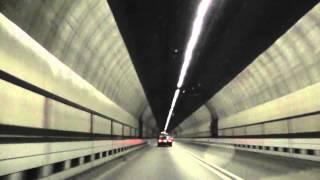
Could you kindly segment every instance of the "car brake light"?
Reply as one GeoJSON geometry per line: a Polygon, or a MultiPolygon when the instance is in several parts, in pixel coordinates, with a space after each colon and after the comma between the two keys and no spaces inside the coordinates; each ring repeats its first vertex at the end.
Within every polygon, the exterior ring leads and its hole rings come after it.
{"type": "Polygon", "coordinates": [[[159,138],[158,142],[162,142],[161,138],[160,140],[159,138]]]}

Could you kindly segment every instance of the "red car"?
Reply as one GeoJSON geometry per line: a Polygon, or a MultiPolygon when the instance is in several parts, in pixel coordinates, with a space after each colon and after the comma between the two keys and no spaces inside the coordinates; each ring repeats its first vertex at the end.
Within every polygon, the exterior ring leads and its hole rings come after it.
{"type": "Polygon", "coordinates": [[[165,146],[169,146],[171,147],[174,140],[170,135],[166,134],[162,134],[159,136],[158,143],[158,147],[160,146],[167,145],[165,146]]]}

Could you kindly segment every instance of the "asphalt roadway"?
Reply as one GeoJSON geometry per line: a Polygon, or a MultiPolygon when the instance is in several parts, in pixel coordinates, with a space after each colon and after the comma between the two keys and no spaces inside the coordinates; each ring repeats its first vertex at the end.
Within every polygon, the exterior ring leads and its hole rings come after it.
{"type": "Polygon", "coordinates": [[[203,145],[188,144],[175,141],[172,147],[157,147],[155,142],[153,142],[140,150],[134,152],[76,176],[70,179],[88,180],[90,179],[113,180],[204,180],[227,179],[301,179],[305,180],[320,179],[320,163],[316,162],[286,158],[276,156],[260,154],[256,153],[203,145]]]}

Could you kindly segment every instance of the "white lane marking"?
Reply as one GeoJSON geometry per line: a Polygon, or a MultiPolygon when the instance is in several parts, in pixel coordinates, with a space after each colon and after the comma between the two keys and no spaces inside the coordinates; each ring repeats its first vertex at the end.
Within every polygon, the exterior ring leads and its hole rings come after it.
{"type": "Polygon", "coordinates": [[[244,180],[244,179],[220,167],[219,166],[212,163],[207,163],[204,159],[189,151],[184,149],[185,148],[180,148],[192,157],[198,162],[205,167],[211,171],[216,174],[223,179],[229,179],[244,180]]]}
{"type": "Polygon", "coordinates": [[[206,168],[210,171],[224,180],[232,180],[231,178],[222,173],[217,170],[216,170],[213,168],[209,166],[205,163],[192,156],[191,156],[195,162],[196,160],[197,162],[198,163],[202,166],[206,168]]]}

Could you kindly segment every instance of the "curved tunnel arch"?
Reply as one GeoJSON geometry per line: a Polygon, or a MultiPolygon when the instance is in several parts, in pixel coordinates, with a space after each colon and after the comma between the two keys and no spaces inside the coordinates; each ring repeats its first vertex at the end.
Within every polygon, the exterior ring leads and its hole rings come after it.
{"type": "MultiPolygon", "coordinates": [[[[54,1],[50,0],[32,0],[32,6],[30,0],[10,0],[5,5],[0,0],[0,10],[7,16],[0,15],[0,54],[1,58],[7,60],[0,64],[0,84],[2,91],[0,98],[4,105],[1,109],[0,118],[1,139],[6,140],[0,145],[9,151],[2,151],[0,159],[0,170],[0,180],[3,174],[5,179],[25,178],[30,176],[47,178],[56,177],[70,176],[109,161],[138,149],[151,142],[155,145],[156,141],[150,140],[158,135],[161,122],[156,120],[132,63],[128,52],[105,0],[54,1]],[[9,20],[6,16],[23,28],[27,34],[9,20]],[[28,34],[38,41],[41,45],[34,41],[28,34]]],[[[294,26],[209,100],[178,125],[173,131],[179,143],[186,142],[215,145],[233,150],[229,157],[202,147],[203,159],[219,156],[235,164],[244,159],[236,150],[246,150],[264,154],[273,153],[281,156],[309,160],[314,157],[319,161],[318,139],[320,130],[320,104],[318,100],[320,85],[320,33],[319,29],[320,15],[320,4],[309,12],[294,26]]],[[[263,163],[259,165],[256,161],[257,156],[251,156],[253,160],[250,164],[262,169],[273,164],[260,158],[263,163]]],[[[135,172],[139,172],[142,167],[147,165],[145,159],[135,172]]],[[[275,166],[274,171],[281,173],[279,166],[275,166]]],[[[161,160],[171,156],[160,154],[161,160]]],[[[280,168],[287,173],[288,166],[280,168]]],[[[197,97],[199,92],[195,91],[193,96],[197,97]]],[[[250,167],[244,160],[244,167],[250,167]]]]}
{"type": "Polygon", "coordinates": [[[196,111],[181,123],[175,130],[175,134],[177,134],[181,137],[192,137],[196,136],[201,137],[206,137],[211,136],[211,131],[210,126],[212,119],[212,115],[208,107],[208,106],[203,105],[196,111]]]}
{"type": "MultiPolygon", "coordinates": [[[[137,118],[141,116],[145,107],[148,103],[129,56],[112,14],[105,0],[101,0],[63,1],[40,1],[28,1],[6,2],[3,12],[6,16],[12,20],[61,61],[103,93],[109,98],[137,118]],[[23,9],[19,14],[14,10],[23,9]]],[[[152,125],[157,126],[154,122],[152,125]]]]}
{"type": "MultiPolygon", "coordinates": [[[[20,1],[16,4],[8,3],[4,9],[4,13],[53,54],[108,97],[137,118],[143,116],[147,102],[146,98],[125,46],[106,1],[102,0],[83,1],[76,2],[72,1],[32,1],[32,7],[28,1],[20,1]],[[24,14],[16,14],[11,10],[24,7],[24,14]]],[[[318,82],[320,78],[313,69],[319,67],[316,60],[318,56],[317,43],[317,32],[319,16],[316,12],[319,6],[317,6],[301,20],[250,65],[213,97],[207,102],[212,105],[209,111],[217,113],[218,119],[222,119],[286,95],[318,82]]],[[[149,118],[152,122],[155,118],[149,118]]]]}
{"type": "MultiPolygon", "coordinates": [[[[320,9],[319,3],[303,17],[272,45],[260,55],[247,67],[208,101],[207,105],[210,110],[218,120],[219,124],[219,136],[251,135],[247,133],[252,133],[256,135],[261,135],[271,133],[282,133],[277,128],[288,128],[286,134],[290,132],[290,127],[283,126],[282,121],[270,123],[267,122],[281,118],[290,126],[299,126],[294,124],[300,119],[293,119],[290,123],[290,119],[293,114],[284,109],[278,109],[279,104],[309,96],[300,92],[303,90],[307,93],[310,86],[316,86],[320,80],[320,74],[318,70],[320,66],[319,60],[320,52],[319,46],[320,42],[319,26],[320,14],[318,13],[320,9]],[[258,109],[265,115],[256,117],[258,109]],[[280,111],[286,112],[280,116],[273,113],[280,111]],[[232,122],[238,122],[241,126],[231,126],[232,122]],[[261,130],[261,132],[249,132],[254,128],[261,130]],[[265,108],[270,108],[269,111],[261,111],[265,108]],[[274,130],[262,129],[265,127],[269,127],[274,130]],[[263,121],[262,118],[271,118],[263,121]],[[296,98],[289,98],[292,96],[296,98]]],[[[189,136],[184,132],[188,131],[193,132],[195,137],[201,137],[207,128],[195,130],[194,126],[201,127],[201,122],[197,123],[199,119],[203,119],[199,116],[199,112],[205,107],[201,106],[200,108],[182,122],[174,131],[181,136],[189,136]]],[[[315,132],[320,130],[312,127],[315,126],[313,121],[306,118],[305,125],[297,132],[315,132]]],[[[300,108],[306,109],[310,108],[308,102],[300,108]]],[[[292,105],[291,109],[295,109],[299,108],[297,105],[292,105]]],[[[209,119],[204,121],[210,121],[209,119]]]]}
{"type": "Polygon", "coordinates": [[[320,6],[317,6],[294,26],[284,35],[280,38],[268,49],[262,54],[252,63],[210,100],[214,103],[220,118],[228,116],[252,107],[280,97],[288,94],[313,84],[319,82],[319,76],[312,74],[311,68],[320,67],[317,62],[319,50],[316,49],[317,46],[315,45],[319,43],[317,31],[319,27],[315,26],[318,20],[314,18],[319,13],[316,13],[320,6]],[[226,100],[231,98],[231,100],[226,100]]]}

